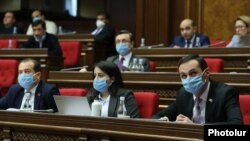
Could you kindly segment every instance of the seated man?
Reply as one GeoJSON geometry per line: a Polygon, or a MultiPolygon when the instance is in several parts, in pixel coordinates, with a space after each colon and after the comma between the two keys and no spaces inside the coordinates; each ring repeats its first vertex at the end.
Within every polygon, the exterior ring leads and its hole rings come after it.
{"type": "Polygon", "coordinates": [[[34,35],[35,36],[31,36],[25,44],[24,42],[23,48],[48,48],[48,54],[51,56],[56,56],[60,58],[62,57],[62,51],[60,45],[58,41],[58,38],[54,35],[50,34],[46,32],[46,28],[45,23],[41,20],[37,20],[32,23],[32,27],[34,35]]]}
{"type": "MultiPolygon", "coordinates": [[[[34,10],[32,13],[32,22],[34,22],[34,21],[39,19],[43,21],[43,23],[44,21],[47,29],[47,32],[51,34],[57,34],[57,24],[56,26],[55,22],[51,21],[45,19],[45,16],[43,12],[39,10],[34,10]]],[[[29,35],[33,35],[33,33],[32,24],[29,25],[29,26],[26,34],[29,35]]]]}
{"type": "Polygon", "coordinates": [[[120,70],[124,71],[124,70],[126,71],[130,69],[131,64],[135,58],[136,60],[137,58],[138,64],[140,59],[142,60],[142,64],[144,69],[144,71],[149,72],[150,70],[150,68],[148,60],[144,58],[141,58],[137,56],[133,55],[132,51],[131,50],[133,47],[133,37],[132,33],[129,32],[124,30],[117,34],[115,41],[116,41],[116,50],[119,55],[109,57],[107,60],[108,61],[114,62],[118,66],[120,70]]]}
{"type": "Polygon", "coordinates": [[[21,29],[16,25],[16,21],[14,13],[10,11],[6,11],[8,12],[5,12],[3,20],[3,26],[0,27],[0,34],[18,34],[22,33],[21,29]]]}
{"type": "Polygon", "coordinates": [[[179,36],[175,37],[173,42],[170,46],[174,48],[186,48],[203,47],[208,47],[210,45],[210,41],[208,37],[202,34],[198,33],[196,33],[196,28],[197,28],[193,20],[189,19],[185,19],[181,22],[180,26],[180,30],[181,36],[179,36]]]}
{"type": "Polygon", "coordinates": [[[54,100],[53,95],[59,95],[59,89],[54,86],[46,84],[44,81],[41,81],[41,67],[39,62],[35,60],[31,59],[25,59],[20,62],[20,63],[18,67],[19,76],[18,77],[18,83],[20,84],[16,84],[10,87],[8,92],[5,96],[0,99],[0,109],[16,108],[17,109],[30,111],[37,110],[42,110],[53,109],[53,113],[58,111],[54,100]]]}
{"type": "Polygon", "coordinates": [[[167,118],[171,121],[186,123],[194,123],[205,124],[209,123],[226,124],[242,124],[242,117],[239,104],[239,93],[235,91],[235,89],[225,84],[218,82],[214,81],[209,78],[209,72],[208,67],[205,60],[201,57],[197,55],[189,55],[189,56],[182,58],[179,63],[179,72],[180,76],[183,86],[178,92],[175,103],[174,102],[166,108],[152,117],[157,119],[160,118],[167,119],[167,118]]]}

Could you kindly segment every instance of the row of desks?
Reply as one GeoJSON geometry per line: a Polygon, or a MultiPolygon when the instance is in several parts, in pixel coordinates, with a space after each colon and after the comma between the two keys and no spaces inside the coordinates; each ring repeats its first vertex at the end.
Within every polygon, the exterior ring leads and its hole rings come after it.
{"type": "Polygon", "coordinates": [[[53,140],[88,141],[93,140],[97,141],[101,140],[110,141],[150,141],[154,140],[159,141],[199,141],[203,140],[203,134],[204,127],[203,125],[185,124],[181,124],[169,122],[141,119],[129,119],[109,118],[105,118],[82,116],[71,116],[63,115],[49,114],[22,112],[16,112],[0,111],[0,140],[6,140],[4,141],[13,140],[19,141],[28,140],[37,140],[35,141],[53,140]]]}
{"type": "MultiPolygon", "coordinates": [[[[204,57],[211,58],[221,58],[225,61],[224,64],[225,72],[250,72],[250,48],[195,48],[187,49],[183,48],[179,49],[164,47],[162,48],[154,48],[150,49],[146,48],[135,48],[132,50],[134,54],[143,57],[147,58],[152,61],[156,61],[156,71],[167,72],[172,71],[172,72],[177,70],[177,66],[179,59],[188,54],[199,54],[204,57]]],[[[89,34],[74,34],[70,35],[57,35],[60,41],[79,41],[82,43],[81,58],[79,65],[88,65],[91,69],[95,62],[95,58],[99,58],[97,57],[101,55],[95,53],[95,41],[93,36],[89,34]]],[[[21,43],[27,41],[29,36],[20,34],[21,35],[0,35],[0,39],[18,39],[21,43]]]]}
{"type": "MultiPolygon", "coordinates": [[[[151,91],[155,92],[160,95],[160,105],[164,106],[167,105],[175,100],[177,92],[182,86],[178,73],[170,72],[165,72],[133,73],[127,72],[129,73],[122,73],[123,78],[125,87],[133,90],[134,91],[151,91]]],[[[47,81],[48,83],[55,84],[59,87],[75,87],[84,88],[91,92],[93,85],[93,76],[92,72],[88,72],[84,73],[82,72],[66,71],[65,72],[61,71],[50,71],[47,81]]],[[[236,73],[232,74],[228,73],[214,73],[210,75],[212,79],[217,81],[224,82],[231,86],[235,87],[240,93],[250,93],[250,74],[244,73],[236,73]]]]}

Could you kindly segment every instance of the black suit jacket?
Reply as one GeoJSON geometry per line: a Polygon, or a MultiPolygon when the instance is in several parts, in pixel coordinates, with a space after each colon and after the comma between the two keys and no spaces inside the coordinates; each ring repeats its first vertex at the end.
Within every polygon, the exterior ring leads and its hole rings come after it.
{"type": "Polygon", "coordinates": [[[21,28],[15,25],[11,26],[12,27],[5,28],[3,24],[1,27],[0,25],[0,34],[13,34],[14,28],[15,26],[16,28],[16,33],[14,34],[22,34],[23,32],[21,28]]]}
{"type": "MultiPolygon", "coordinates": [[[[62,57],[62,51],[60,45],[58,41],[58,38],[54,35],[47,33],[46,34],[45,40],[44,38],[42,45],[44,46],[41,48],[48,48],[48,54],[51,56],[55,56],[62,57]]],[[[39,48],[39,42],[36,41],[34,37],[35,36],[31,36],[28,40],[22,47],[25,48],[39,48]]]]}
{"type": "MultiPolygon", "coordinates": [[[[207,99],[205,114],[205,123],[229,124],[242,124],[242,117],[239,105],[239,93],[238,93],[231,87],[222,83],[217,82],[210,80],[210,87],[207,99]]],[[[193,94],[192,94],[188,92],[182,87],[179,91],[175,102],[174,102],[168,107],[153,116],[153,118],[159,118],[164,116],[168,117],[170,121],[174,121],[179,114],[182,114],[192,119],[193,109],[194,103],[193,94]]]]}
{"type": "MultiPolygon", "coordinates": [[[[117,117],[117,112],[119,105],[120,101],[120,97],[123,96],[125,97],[125,105],[127,110],[128,116],[129,114],[131,118],[139,118],[139,113],[138,108],[136,103],[135,98],[132,91],[127,89],[119,88],[116,94],[112,94],[110,97],[108,113],[109,118],[110,117],[117,117]]],[[[95,99],[99,96],[97,95],[91,94],[87,94],[89,95],[87,96],[89,104],[91,105],[94,100],[95,99]]]]}
{"type": "MultiPolygon", "coordinates": [[[[143,59],[143,63],[144,71],[146,72],[150,72],[150,67],[149,62],[146,58],[142,58],[134,55],[132,55],[129,61],[129,65],[133,62],[133,58],[142,59],[143,59]]],[[[109,61],[115,63],[116,65],[119,59],[119,55],[114,55],[116,56],[112,56],[106,59],[108,60],[105,61],[109,61]]],[[[125,68],[125,70],[127,69],[129,68],[125,68]]]]}
{"type": "Polygon", "coordinates": [[[105,59],[109,56],[115,55],[116,52],[115,47],[115,37],[116,33],[114,28],[109,24],[106,24],[101,31],[101,32],[95,35],[94,34],[95,44],[95,48],[96,46],[95,50],[103,51],[101,53],[97,53],[99,57],[101,55],[103,56],[99,59],[101,60],[105,59]]]}
{"type": "MultiPolygon", "coordinates": [[[[36,90],[35,95],[34,109],[37,110],[42,110],[53,109],[55,113],[56,112],[58,111],[54,100],[53,95],[59,95],[59,90],[55,86],[49,85],[42,81],[40,81],[38,85],[36,90]]],[[[20,109],[22,102],[22,101],[24,94],[24,88],[23,88],[18,84],[11,86],[8,92],[5,96],[0,99],[0,109],[4,109],[13,108],[20,109]]]]}

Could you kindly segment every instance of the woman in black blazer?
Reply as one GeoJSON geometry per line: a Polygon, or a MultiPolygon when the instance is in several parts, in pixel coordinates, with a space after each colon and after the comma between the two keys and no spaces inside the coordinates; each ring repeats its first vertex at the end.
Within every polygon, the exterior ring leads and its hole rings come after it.
{"type": "Polygon", "coordinates": [[[138,118],[139,116],[138,108],[132,91],[124,88],[123,84],[123,80],[119,69],[113,62],[102,61],[98,63],[95,66],[93,73],[94,81],[93,79],[93,84],[94,90],[92,94],[88,94],[88,101],[90,105],[91,105],[94,100],[95,99],[99,99],[102,104],[102,112],[101,116],[108,117],[117,117],[117,110],[119,106],[121,96],[125,97],[125,106],[127,110],[127,114],[132,118],[138,118]]]}

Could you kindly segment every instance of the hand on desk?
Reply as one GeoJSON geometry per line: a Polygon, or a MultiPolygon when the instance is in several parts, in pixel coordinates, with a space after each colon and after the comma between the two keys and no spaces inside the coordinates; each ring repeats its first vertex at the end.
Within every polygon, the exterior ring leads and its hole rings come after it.
{"type": "Polygon", "coordinates": [[[176,122],[183,123],[193,123],[192,120],[191,121],[188,117],[181,114],[179,114],[176,118],[176,122]]]}

